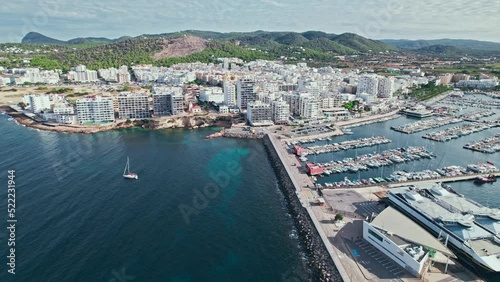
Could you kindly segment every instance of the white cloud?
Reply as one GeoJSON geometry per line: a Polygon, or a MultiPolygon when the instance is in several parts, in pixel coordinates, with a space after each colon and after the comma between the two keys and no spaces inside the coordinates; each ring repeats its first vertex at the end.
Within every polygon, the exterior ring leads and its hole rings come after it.
{"type": "Polygon", "coordinates": [[[186,1],[168,0],[131,1],[127,0],[18,0],[0,4],[0,41],[21,40],[24,31],[34,30],[63,39],[67,39],[80,36],[97,36],[118,37],[124,35],[137,35],[145,33],[157,33],[193,29],[221,31],[280,30],[302,31],[309,30],[319,30],[332,33],[357,32],[372,38],[421,38],[454,37],[496,41],[500,41],[500,34],[492,30],[500,25],[500,1],[478,0],[474,2],[467,0],[457,0],[453,2],[438,2],[431,0],[308,0],[256,0],[252,1],[234,0],[192,0],[186,1]]]}

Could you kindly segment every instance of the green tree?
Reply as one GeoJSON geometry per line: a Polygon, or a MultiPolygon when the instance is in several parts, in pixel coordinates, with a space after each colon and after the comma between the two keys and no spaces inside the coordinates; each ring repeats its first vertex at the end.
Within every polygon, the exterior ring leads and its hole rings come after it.
{"type": "Polygon", "coordinates": [[[335,221],[342,221],[344,218],[345,217],[341,214],[339,213],[335,215],[335,221]]]}

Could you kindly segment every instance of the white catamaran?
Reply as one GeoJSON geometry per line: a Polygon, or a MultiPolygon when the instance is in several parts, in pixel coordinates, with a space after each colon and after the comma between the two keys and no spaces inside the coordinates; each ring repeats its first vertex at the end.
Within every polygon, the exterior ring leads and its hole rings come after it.
{"type": "Polygon", "coordinates": [[[123,177],[127,179],[138,179],[138,175],[136,173],[130,172],[129,158],[127,156],[127,162],[123,173],[123,177]]]}

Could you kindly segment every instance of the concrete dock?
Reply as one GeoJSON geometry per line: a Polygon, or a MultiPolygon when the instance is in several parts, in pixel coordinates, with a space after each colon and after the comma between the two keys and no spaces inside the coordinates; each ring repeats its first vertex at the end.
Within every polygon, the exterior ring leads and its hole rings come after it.
{"type": "MultiPolygon", "coordinates": [[[[337,189],[325,190],[323,195],[327,201],[325,206],[316,205],[318,195],[315,191],[312,180],[301,166],[300,160],[290,152],[285,142],[268,133],[264,138],[264,143],[272,148],[273,161],[277,162],[275,158],[277,156],[281,174],[286,173],[286,182],[285,197],[291,197],[300,207],[300,211],[305,211],[307,216],[316,230],[321,241],[328,253],[329,257],[337,269],[340,277],[336,279],[332,277],[326,281],[377,281],[399,282],[404,281],[420,281],[402,268],[392,265],[386,257],[383,264],[379,259],[368,256],[374,250],[368,250],[366,255],[361,248],[368,245],[361,237],[360,223],[365,219],[363,214],[359,214],[359,208],[369,214],[380,207],[377,200],[376,192],[385,191],[387,186],[383,186],[353,189],[337,189]],[[343,221],[335,221],[336,210],[340,208],[343,203],[347,203],[346,193],[354,193],[362,195],[360,199],[355,199],[353,203],[357,210],[351,214],[347,212],[339,212],[345,216],[343,221]],[[342,192],[334,197],[341,204],[330,202],[327,194],[331,192],[335,193],[342,192]],[[354,250],[359,251],[361,258],[353,254],[354,250]]],[[[464,273],[462,268],[458,268],[452,276],[435,269],[425,275],[425,281],[452,281],[453,277],[460,277],[468,281],[476,281],[468,272],[464,273]]],[[[458,181],[464,179],[470,179],[478,175],[468,175],[457,177],[449,177],[445,181],[458,181]]],[[[426,181],[417,181],[403,184],[421,183],[426,181]]],[[[433,179],[428,182],[435,182],[440,180],[433,179]]],[[[326,264],[326,258],[322,257],[326,264]]],[[[303,217],[299,223],[303,222],[303,217]]]]}

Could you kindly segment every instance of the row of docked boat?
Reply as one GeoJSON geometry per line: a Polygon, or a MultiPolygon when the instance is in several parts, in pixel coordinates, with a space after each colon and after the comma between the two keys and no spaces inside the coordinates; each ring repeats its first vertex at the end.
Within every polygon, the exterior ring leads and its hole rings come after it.
{"type": "Polygon", "coordinates": [[[427,133],[421,137],[427,139],[434,141],[442,142],[446,142],[451,140],[460,138],[460,137],[468,135],[489,129],[495,126],[495,123],[471,123],[463,125],[450,128],[443,131],[427,133]]]}
{"type": "MultiPolygon", "coordinates": [[[[469,165],[467,167],[455,166],[450,166],[435,170],[427,170],[414,172],[402,171],[395,171],[388,177],[377,177],[365,179],[355,179],[351,180],[346,176],[343,181],[337,182],[326,182],[324,185],[325,188],[334,188],[356,186],[356,187],[374,185],[382,183],[392,183],[412,181],[437,179],[445,177],[452,177],[463,176],[479,172],[475,167],[482,167],[480,173],[491,173],[499,171],[494,165],[478,163],[469,165]]],[[[492,182],[496,181],[496,177],[492,175],[488,175],[486,176],[480,176],[475,179],[475,182],[482,183],[492,182]]],[[[323,185],[319,185],[319,187],[323,187],[323,185]]]]}
{"type": "Polygon", "coordinates": [[[380,153],[368,154],[363,155],[353,158],[348,158],[341,160],[320,164],[323,168],[324,174],[328,175],[332,174],[348,172],[354,173],[365,170],[402,163],[425,158],[430,158],[435,157],[433,153],[428,151],[423,147],[408,147],[404,148],[400,148],[384,151],[380,153]]]}
{"type": "Polygon", "coordinates": [[[485,117],[489,117],[495,115],[495,113],[491,111],[478,111],[480,112],[476,112],[466,113],[460,116],[461,119],[468,121],[476,121],[480,119],[485,117]]]}
{"type": "Polygon", "coordinates": [[[467,98],[451,99],[451,98],[446,100],[446,103],[449,104],[456,105],[462,107],[471,107],[487,109],[500,109],[500,101],[488,99],[472,98],[467,98]]]}
{"type": "MultiPolygon", "coordinates": [[[[384,122],[387,121],[398,118],[401,116],[399,115],[393,115],[391,116],[379,119],[375,119],[359,123],[356,123],[351,125],[347,125],[343,127],[342,131],[343,131],[345,135],[347,133],[343,130],[348,130],[346,129],[357,127],[371,124],[384,122]]],[[[348,132],[347,134],[349,134],[348,132]]],[[[351,132],[350,134],[352,134],[351,132]]]]}
{"type": "Polygon", "coordinates": [[[336,152],[344,150],[354,149],[358,148],[369,147],[383,144],[387,144],[392,142],[392,140],[385,137],[378,136],[378,137],[363,138],[354,140],[349,140],[337,143],[329,144],[321,146],[314,146],[306,148],[304,151],[305,155],[328,153],[331,152],[336,152]]]}
{"type": "Polygon", "coordinates": [[[412,123],[396,126],[392,126],[391,129],[395,131],[404,133],[411,134],[426,130],[433,128],[438,128],[450,124],[458,123],[464,121],[460,118],[448,116],[446,117],[441,117],[434,119],[419,121],[412,123]]]}
{"type": "Polygon", "coordinates": [[[469,143],[463,146],[463,148],[479,152],[486,153],[495,153],[499,151],[500,151],[500,134],[496,134],[495,136],[478,141],[471,144],[469,143]]]}

